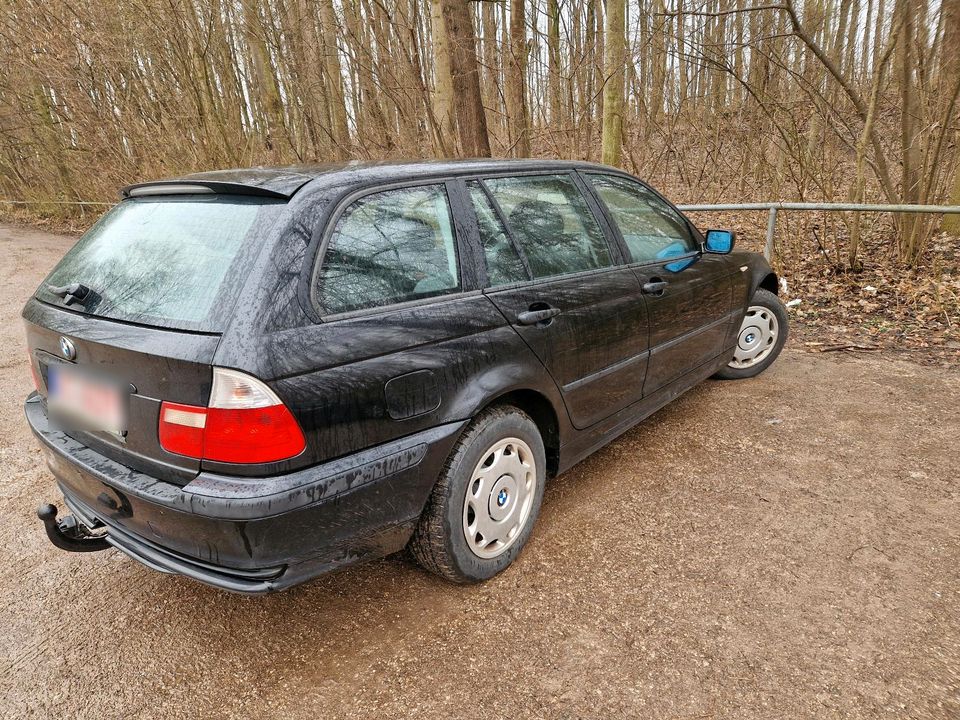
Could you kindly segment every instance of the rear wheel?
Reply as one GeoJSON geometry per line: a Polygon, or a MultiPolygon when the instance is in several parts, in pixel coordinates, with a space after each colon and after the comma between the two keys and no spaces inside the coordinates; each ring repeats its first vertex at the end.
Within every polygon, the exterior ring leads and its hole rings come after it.
{"type": "Polygon", "coordinates": [[[726,379],[740,379],[753,377],[761,373],[774,362],[780,353],[787,339],[789,322],[786,308],[775,294],[765,289],[758,289],[752,299],[738,332],[737,345],[734,356],[726,366],[715,374],[715,377],[726,379]]]}
{"type": "Polygon", "coordinates": [[[456,444],[436,484],[410,544],[411,553],[424,568],[455,582],[477,582],[490,578],[511,564],[529,537],[542,500],[546,467],[544,445],[536,424],[524,413],[511,405],[488,409],[470,424],[456,444]]]}

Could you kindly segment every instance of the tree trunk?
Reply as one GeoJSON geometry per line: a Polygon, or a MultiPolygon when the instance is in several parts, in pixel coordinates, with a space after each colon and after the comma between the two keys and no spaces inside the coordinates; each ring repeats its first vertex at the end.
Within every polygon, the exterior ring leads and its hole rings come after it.
{"type": "Polygon", "coordinates": [[[620,165],[622,149],[624,92],[625,74],[625,0],[606,0],[606,20],[604,66],[605,83],[603,97],[602,142],[602,162],[611,165],[620,165]]]}
{"type": "Polygon", "coordinates": [[[347,124],[346,107],[341,65],[338,44],[338,27],[333,7],[332,0],[319,0],[321,20],[320,34],[322,41],[323,61],[330,115],[330,126],[333,139],[333,152],[341,158],[349,155],[350,138],[347,124]]]}
{"type": "Polygon", "coordinates": [[[489,139],[481,95],[479,66],[476,53],[476,41],[473,23],[468,6],[463,0],[441,0],[443,24],[450,51],[451,86],[453,91],[453,106],[457,126],[459,145],[463,154],[468,157],[490,157],[489,139]]]}
{"type": "Polygon", "coordinates": [[[547,36],[549,101],[550,112],[549,120],[556,131],[561,127],[561,113],[562,101],[560,55],[560,15],[559,0],[547,0],[548,31],[547,36]]]}
{"type": "MultiPolygon", "coordinates": [[[[939,86],[942,94],[948,92],[949,85],[960,76],[960,0],[942,0],[942,11],[944,18],[943,38],[941,45],[941,63],[939,71],[939,86]]],[[[960,205],[960,132],[957,132],[953,162],[954,166],[953,188],[950,199],[951,204],[960,205]]],[[[942,230],[960,236],[960,215],[946,215],[942,223],[942,230]]]]}
{"type": "MultiPolygon", "coordinates": [[[[901,110],[900,115],[900,139],[902,158],[901,197],[903,204],[917,203],[920,186],[920,170],[921,164],[918,125],[919,112],[915,84],[915,9],[911,0],[898,0],[895,14],[900,23],[900,37],[897,47],[898,58],[897,69],[901,110]]],[[[909,263],[914,262],[921,242],[920,233],[921,225],[914,214],[904,214],[900,220],[900,258],[909,263]]]]}
{"type": "Polygon", "coordinates": [[[270,61],[269,53],[263,35],[263,29],[259,16],[257,0],[247,0],[243,3],[245,39],[251,52],[253,89],[259,96],[262,115],[261,119],[265,126],[265,144],[268,149],[277,149],[276,144],[280,136],[284,134],[283,109],[279,90],[270,61]]]}
{"type": "Polygon", "coordinates": [[[444,0],[430,0],[431,16],[430,14],[434,64],[434,96],[433,107],[440,131],[448,148],[455,149],[456,127],[453,105],[454,101],[453,84],[449,42],[443,16],[444,0]]]}
{"type": "Polygon", "coordinates": [[[488,132],[493,131],[495,141],[502,143],[504,126],[500,94],[500,54],[497,43],[497,4],[493,2],[482,2],[481,6],[483,63],[483,82],[484,106],[488,114],[488,132]]]}
{"type": "Polygon", "coordinates": [[[652,95],[646,125],[642,130],[645,139],[649,140],[654,130],[659,124],[664,108],[665,93],[667,82],[667,71],[668,59],[666,38],[669,25],[666,17],[664,0],[655,0],[654,6],[655,10],[653,21],[651,56],[652,95]]]}
{"type": "Polygon", "coordinates": [[[529,115],[526,97],[527,44],[524,5],[524,0],[510,0],[510,55],[506,70],[505,80],[512,153],[514,157],[526,157],[530,156],[529,115]]]}

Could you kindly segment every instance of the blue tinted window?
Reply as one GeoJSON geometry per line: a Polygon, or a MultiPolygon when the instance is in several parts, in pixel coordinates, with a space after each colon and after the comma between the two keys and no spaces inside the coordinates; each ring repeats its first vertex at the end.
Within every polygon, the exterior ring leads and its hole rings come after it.
{"type": "Polygon", "coordinates": [[[590,180],[620,231],[629,250],[632,262],[645,262],[667,259],[696,251],[699,247],[683,218],[667,204],[641,184],[618,176],[591,175],[590,180]]]}

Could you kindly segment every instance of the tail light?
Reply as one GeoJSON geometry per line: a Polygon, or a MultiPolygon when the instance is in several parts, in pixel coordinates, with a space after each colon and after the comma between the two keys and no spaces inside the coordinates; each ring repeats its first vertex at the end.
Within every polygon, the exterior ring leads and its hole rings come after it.
{"type": "Polygon", "coordinates": [[[211,396],[207,408],[167,402],[161,404],[158,434],[161,446],[169,452],[212,461],[244,464],[273,462],[294,457],[305,449],[305,440],[299,425],[289,410],[267,385],[256,379],[238,371],[214,368],[211,396]]]}

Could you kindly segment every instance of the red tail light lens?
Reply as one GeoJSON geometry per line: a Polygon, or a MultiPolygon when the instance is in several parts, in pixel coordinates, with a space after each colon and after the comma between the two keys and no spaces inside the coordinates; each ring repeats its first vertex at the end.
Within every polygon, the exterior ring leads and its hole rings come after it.
{"type": "Polygon", "coordinates": [[[210,408],[207,412],[207,425],[204,435],[204,459],[230,463],[265,463],[289,458],[298,455],[305,448],[305,442],[298,424],[288,409],[282,404],[263,408],[251,409],[228,409],[210,408]]]}
{"type": "Polygon", "coordinates": [[[305,440],[300,427],[290,411],[268,387],[260,381],[237,371],[215,368],[210,402],[207,408],[165,402],[161,405],[159,436],[161,446],[169,452],[220,462],[245,464],[273,462],[294,457],[305,449],[305,440]]]}

